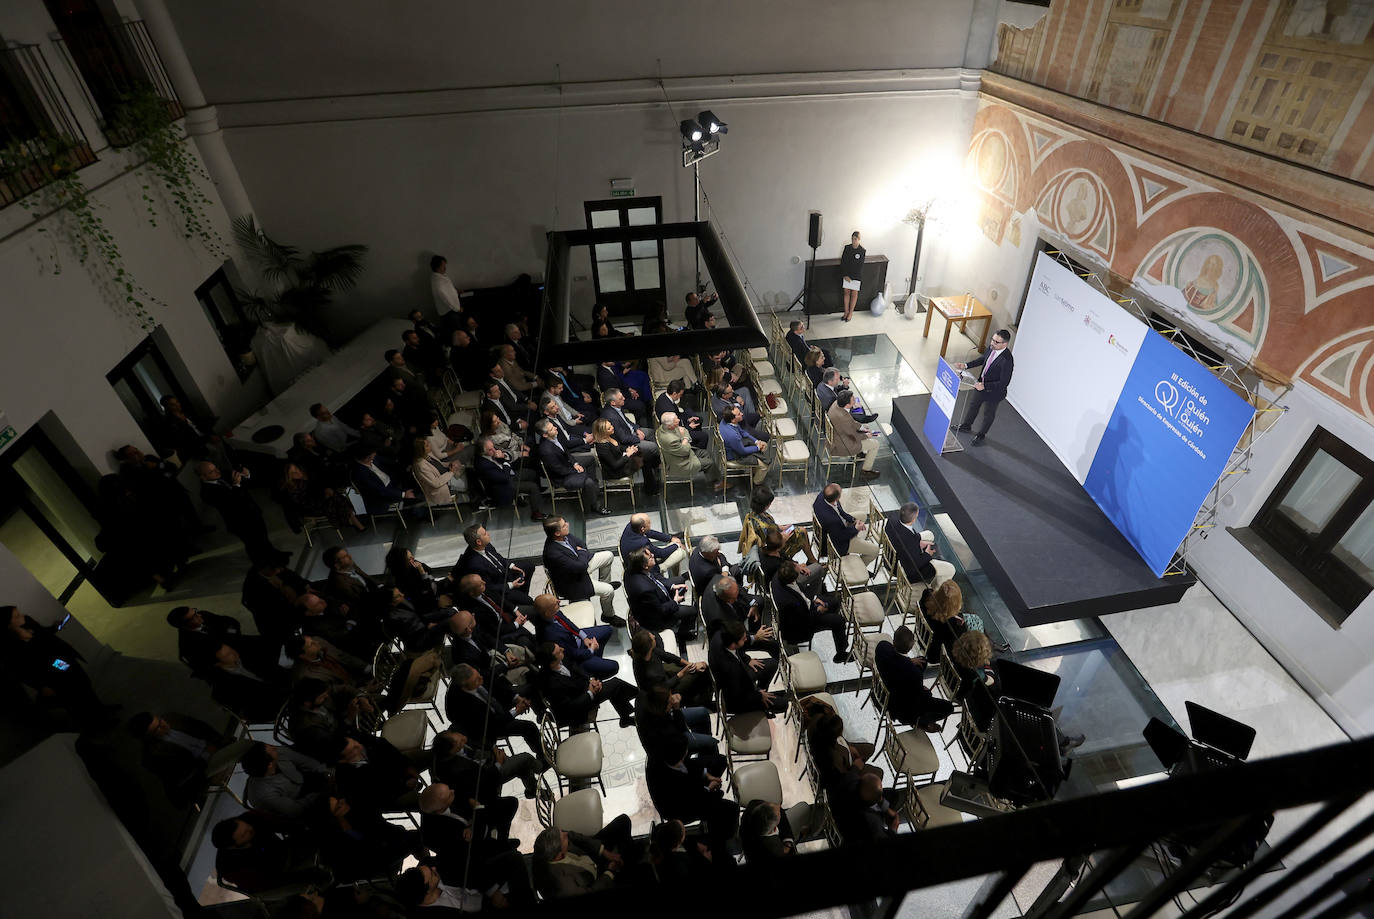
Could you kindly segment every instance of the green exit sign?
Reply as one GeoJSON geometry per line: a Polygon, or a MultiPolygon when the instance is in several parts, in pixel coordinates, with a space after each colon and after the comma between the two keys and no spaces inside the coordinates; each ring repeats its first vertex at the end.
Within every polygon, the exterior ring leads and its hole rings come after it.
{"type": "Polygon", "coordinates": [[[620,188],[613,188],[610,193],[612,198],[632,197],[636,194],[633,188],[624,189],[620,188]]]}

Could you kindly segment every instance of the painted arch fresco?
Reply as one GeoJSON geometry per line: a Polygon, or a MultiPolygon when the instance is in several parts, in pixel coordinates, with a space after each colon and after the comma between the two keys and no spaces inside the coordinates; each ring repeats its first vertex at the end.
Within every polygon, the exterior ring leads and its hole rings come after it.
{"type": "Polygon", "coordinates": [[[1241,197],[1211,187],[1193,176],[1023,111],[985,98],[976,118],[967,163],[982,196],[981,230],[993,243],[1020,242],[1020,216],[1032,210],[1044,228],[1105,264],[1117,275],[1178,291],[1174,303],[1187,309],[1196,325],[1210,325],[1215,335],[1277,376],[1306,382],[1367,420],[1374,421],[1374,251],[1241,197]]]}

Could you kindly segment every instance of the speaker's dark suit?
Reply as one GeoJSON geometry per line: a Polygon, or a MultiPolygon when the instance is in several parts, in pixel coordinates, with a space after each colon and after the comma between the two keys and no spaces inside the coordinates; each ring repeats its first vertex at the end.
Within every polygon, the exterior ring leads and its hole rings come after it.
{"type": "Polygon", "coordinates": [[[991,351],[986,352],[974,361],[968,363],[967,369],[985,368],[979,376],[984,388],[980,390],[973,390],[963,419],[960,423],[960,428],[971,428],[980,410],[986,407],[981,428],[976,432],[978,436],[984,436],[994,421],[997,409],[1005,398],[1014,370],[1014,358],[1009,348],[1003,348],[995,357],[990,366],[985,366],[991,351]]]}

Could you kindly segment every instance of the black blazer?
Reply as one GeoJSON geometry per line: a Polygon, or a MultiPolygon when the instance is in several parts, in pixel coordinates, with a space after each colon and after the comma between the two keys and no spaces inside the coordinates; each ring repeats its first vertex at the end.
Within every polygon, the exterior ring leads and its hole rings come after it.
{"type": "MultiPolygon", "coordinates": [[[[1000,401],[1005,399],[1014,370],[1014,359],[1009,348],[1004,348],[982,379],[984,385],[983,398],[990,401],[1000,401]]],[[[983,366],[990,352],[985,352],[975,360],[967,364],[968,370],[983,366]]]]}
{"type": "Polygon", "coordinates": [[[931,709],[932,693],[924,684],[924,668],[896,651],[891,642],[884,641],[875,648],[874,659],[876,668],[890,694],[889,711],[896,720],[906,724],[915,724],[931,709]]]}
{"type": "Polygon", "coordinates": [[[607,420],[611,423],[615,439],[624,446],[638,444],[640,440],[635,428],[643,429],[643,424],[637,419],[634,428],[628,423],[628,419],[622,417],[623,407],[619,410],[607,405],[600,413],[601,418],[607,420]]]}
{"type": "Polygon", "coordinates": [[[707,586],[712,578],[723,573],[724,563],[721,556],[714,562],[704,557],[699,549],[694,549],[689,557],[688,568],[695,596],[700,597],[704,596],[707,586]]]}
{"type": "MultiPolygon", "coordinates": [[[[503,686],[489,687],[487,704],[477,695],[463,690],[455,685],[447,694],[445,700],[445,715],[450,722],[460,727],[467,736],[480,740],[484,732],[488,738],[501,737],[508,735],[516,719],[509,711],[514,699],[501,699],[503,686]]],[[[496,682],[510,686],[504,680],[496,682]]]]}
{"type": "Polygon", "coordinates": [[[774,577],[770,584],[770,592],[777,612],[781,637],[790,642],[806,641],[823,627],[815,621],[819,614],[814,611],[811,603],[774,577]]]}
{"type": "Polygon", "coordinates": [[[569,676],[550,669],[540,672],[537,679],[546,703],[554,715],[557,722],[564,725],[581,723],[598,704],[588,693],[589,679],[577,664],[565,658],[563,665],[569,672],[569,676]]]}
{"type": "Polygon", "coordinates": [[[721,791],[710,792],[705,788],[704,769],[701,763],[690,758],[686,763],[686,773],[674,769],[658,757],[649,757],[646,769],[646,782],[651,800],[664,820],[678,819],[688,822],[705,817],[722,799],[721,791]]]}
{"type": "Polygon", "coordinates": [[[245,488],[228,484],[221,479],[216,482],[202,482],[201,493],[202,502],[215,508],[221,514],[227,530],[236,535],[246,531],[252,533],[264,527],[263,515],[260,507],[245,488]]]}
{"type": "Polygon", "coordinates": [[[579,474],[572,464],[572,459],[565,450],[545,437],[540,437],[538,442],[537,453],[539,459],[551,477],[560,485],[568,478],[579,474]]]}
{"type": "Polygon", "coordinates": [[[921,549],[919,535],[911,532],[900,520],[900,511],[893,511],[886,514],[887,522],[885,530],[894,548],[907,577],[914,584],[932,579],[935,573],[930,556],[921,549]]]}
{"type": "Polygon", "coordinates": [[[635,444],[639,442],[631,436],[630,441],[624,441],[620,444],[604,441],[596,442],[594,446],[598,460],[605,475],[609,478],[618,478],[630,475],[635,471],[633,459],[624,455],[625,444],[635,444]]]}
{"type": "Polygon", "coordinates": [[[516,473],[509,463],[498,461],[483,455],[474,460],[473,468],[487,495],[497,505],[505,506],[514,503],[516,473]]]}
{"type": "Polygon", "coordinates": [[[660,418],[667,413],[677,414],[684,428],[691,418],[701,418],[700,414],[683,405],[675,404],[665,391],[657,397],[654,407],[655,413],[660,418]]]}
{"type": "Polygon", "coordinates": [[[742,660],[739,652],[725,648],[722,632],[717,631],[710,639],[708,654],[709,669],[722,693],[726,707],[732,714],[764,710],[763,698],[753,675],[746,663],[742,660]]]}
{"type": "Polygon", "coordinates": [[[672,582],[653,573],[636,573],[628,576],[625,583],[631,613],[641,626],[655,632],[674,627],[680,605],[673,597],[672,582]]]}
{"type": "Polygon", "coordinates": [[[824,533],[829,539],[832,547],[836,553],[842,556],[848,553],[851,540],[859,534],[855,522],[855,518],[841,507],[834,508],[826,501],[823,492],[813,501],[813,511],[824,533]]]}
{"type": "Polygon", "coordinates": [[[570,533],[566,538],[573,551],[551,538],[547,540],[542,554],[544,565],[551,581],[560,596],[572,601],[586,600],[595,596],[588,567],[593,555],[582,540],[570,533]]]}

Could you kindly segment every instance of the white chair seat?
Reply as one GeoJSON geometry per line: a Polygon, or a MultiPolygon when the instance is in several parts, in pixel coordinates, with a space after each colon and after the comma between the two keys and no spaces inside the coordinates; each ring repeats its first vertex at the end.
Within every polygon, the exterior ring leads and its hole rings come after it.
{"type": "Polygon", "coordinates": [[[892,642],[892,636],[882,633],[863,633],[861,642],[856,649],[864,666],[871,669],[875,669],[874,657],[877,646],[884,641],[892,642]]]}
{"type": "Polygon", "coordinates": [[[757,378],[761,381],[765,378],[771,378],[776,376],[773,366],[767,359],[762,360],[756,359],[753,362],[753,368],[757,378]]]}
{"type": "Polygon", "coordinates": [[[761,392],[772,392],[777,394],[777,405],[767,409],[770,415],[777,417],[787,416],[789,410],[786,400],[781,396],[780,387],[776,385],[776,381],[768,380],[761,384],[761,392]],[[768,388],[765,384],[772,384],[772,388],[768,388]]]}
{"type": "Polygon", "coordinates": [[[774,428],[778,437],[788,439],[797,437],[798,433],[796,424],[791,418],[776,418],[773,423],[774,428]]]}
{"type": "Polygon", "coordinates": [[[780,455],[784,461],[793,462],[803,462],[809,460],[810,456],[809,450],[805,444],[799,440],[788,440],[782,442],[779,446],[780,455]]]}
{"type": "Polygon", "coordinates": [[[873,592],[864,591],[852,594],[853,600],[853,613],[860,626],[881,625],[885,620],[885,612],[882,602],[873,592]]]}
{"type": "Polygon", "coordinates": [[[782,791],[780,779],[776,766],[771,762],[765,761],[744,764],[735,769],[732,776],[736,798],[743,807],[753,800],[762,800],[777,804],[782,804],[782,791]]]}
{"type": "Polygon", "coordinates": [[[749,349],[749,355],[751,359],[755,361],[757,367],[757,362],[766,361],[769,355],[767,347],[755,347],[749,349]]]}
{"type": "Polygon", "coordinates": [[[381,727],[381,737],[402,753],[414,752],[424,748],[425,735],[429,724],[427,712],[420,709],[402,711],[386,720],[381,727]]]}
{"type": "Polygon", "coordinates": [[[820,656],[812,651],[803,651],[788,656],[788,663],[791,671],[790,680],[792,689],[798,696],[807,695],[825,689],[828,682],[820,656]]]}
{"type": "Polygon", "coordinates": [[[587,731],[579,734],[574,734],[559,744],[556,754],[555,769],[566,778],[585,778],[599,775],[602,769],[603,753],[600,733],[595,731],[587,731]]]}
{"type": "Polygon", "coordinates": [[[772,738],[769,720],[764,712],[748,712],[732,716],[726,722],[726,736],[730,752],[744,755],[767,755],[772,749],[772,738]]]}
{"type": "Polygon", "coordinates": [[[964,814],[960,811],[947,807],[940,803],[940,798],[946,787],[945,782],[923,786],[916,791],[916,795],[928,816],[928,821],[922,826],[927,829],[957,824],[963,822],[964,814]]]}
{"type": "Polygon", "coordinates": [[[553,825],[562,830],[592,836],[603,829],[603,805],[601,792],[593,788],[585,788],[570,793],[560,798],[553,804],[553,825]]]}
{"type": "Polygon", "coordinates": [[[800,697],[802,699],[812,699],[827,705],[833,711],[839,712],[834,696],[827,692],[822,691],[810,693],[800,697]]]}
{"type": "Polygon", "coordinates": [[[598,624],[598,616],[596,607],[591,600],[583,600],[570,603],[562,609],[563,615],[581,629],[592,627],[598,624]]]}
{"type": "Polygon", "coordinates": [[[840,575],[846,584],[853,586],[866,585],[869,579],[869,574],[863,558],[855,554],[849,554],[842,557],[840,564],[840,575]]]}
{"type": "Polygon", "coordinates": [[[667,630],[656,633],[659,647],[668,654],[676,656],[681,656],[675,633],[671,630],[667,630]]]}
{"type": "Polygon", "coordinates": [[[908,775],[933,774],[939,767],[938,756],[927,732],[913,729],[901,732],[890,739],[888,745],[889,760],[895,771],[908,775]]]}

